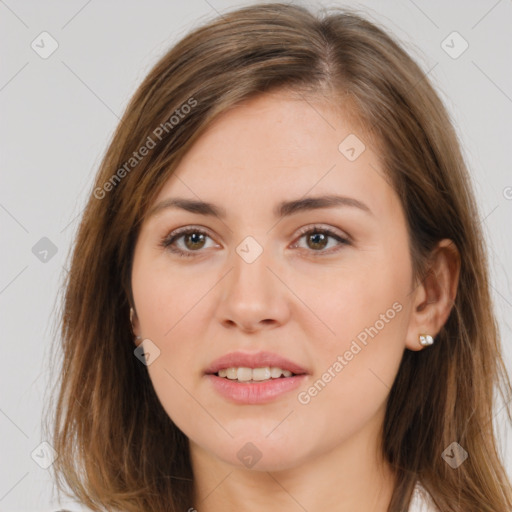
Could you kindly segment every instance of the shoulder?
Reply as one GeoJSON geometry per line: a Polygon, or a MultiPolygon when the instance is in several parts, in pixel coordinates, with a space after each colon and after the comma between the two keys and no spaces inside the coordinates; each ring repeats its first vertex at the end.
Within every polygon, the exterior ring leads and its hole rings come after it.
{"type": "Polygon", "coordinates": [[[408,512],[438,512],[438,510],[433,503],[432,499],[430,495],[423,487],[419,482],[417,482],[413,494],[408,512]]]}

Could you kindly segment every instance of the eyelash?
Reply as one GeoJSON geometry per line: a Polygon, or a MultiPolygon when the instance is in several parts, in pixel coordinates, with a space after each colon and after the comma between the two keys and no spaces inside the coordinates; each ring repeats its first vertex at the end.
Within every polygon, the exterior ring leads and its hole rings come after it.
{"type": "MultiPolygon", "coordinates": [[[[184,251],[171,246],[175,241],[184,236],[193,233],[206,235],[211,238],[207,232],[200,228],[190,227],[178,229],[163,237],[160,243],[160,246],[181,257],[195,257],[194,253],[198,253],[201,251],[184,251]]],[[[323,228],[319,226],[312,226],[310,227],[302,228],[299,233],[298,241],[305,235],[316,233],[324,234],[340,242],[340,246],[347,245],[351,245],[351,241],[347,238],[342,237],[332,230],[328,228],[323,228]]],[[[311,250],[311,251],[315,257],[325,255],[323,254],[331,255],[334,251],[328,251],[323,250],[319,251],[315,251],[311,250]]],[[[338,252],[339,248],[334,252],[338,252]]]]}

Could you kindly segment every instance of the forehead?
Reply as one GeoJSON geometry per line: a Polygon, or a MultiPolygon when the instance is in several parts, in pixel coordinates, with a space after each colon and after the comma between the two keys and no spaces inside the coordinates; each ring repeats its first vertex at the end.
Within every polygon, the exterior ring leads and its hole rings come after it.
{"type": "Polygon", "coordinates": [[[274,92],[253,98],[221,114],[200,137],[183,158],[156,198],[155,203],[172,196],[177,196],[231,206],[238,211],[249,208],[261,211],[265,209],[272,210],[273,206],[284,199],[294,199],[308,195],[339,194],[353,196],[373,205],[372,209],[378,214],[395,207],[398,199],[384,178],[376,149],[352,119],[349,109],[344,116],[342,104],[336,111],[325,101],[298,98],[274,92]]]}
{"type": "Polygon", "coordinates": [[[221,114],[213,123],[187,154],[181,164],[182,169],[190,164],[215,161],[221,163],[223,168],[246,167],[250,164],[254,167],[261,163],[266,164],[259,169],[260,174],[272,174],[275,169],[300,169],[305,166],[318,167],[327,162],[333,162],[339,154],[338,145],[343,138],[355,131],[350,122],[339,115],[333,116],[327,105],[318,101],[296,98],[284,93],[273,93],[255,97],[221,114]]]}

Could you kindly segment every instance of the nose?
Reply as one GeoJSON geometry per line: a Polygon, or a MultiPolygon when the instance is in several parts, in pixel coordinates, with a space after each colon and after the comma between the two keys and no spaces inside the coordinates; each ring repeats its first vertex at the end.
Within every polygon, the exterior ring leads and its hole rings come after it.
{"type": "Polygon", "coordinates": [[[283,325],[288,319],[290,314],[289,299],[291,294],[280,276],[279,266],[272,257],[270,250],[265,250],[262,246],[263,250],[255,259],[246,257],[244,253],[234,251],[229,261],[231,270],[223,280],[217,310],[217,318],[226,328],[237,328],[248,333],[252,333],[262,329],[273,328],[283,325]]]}

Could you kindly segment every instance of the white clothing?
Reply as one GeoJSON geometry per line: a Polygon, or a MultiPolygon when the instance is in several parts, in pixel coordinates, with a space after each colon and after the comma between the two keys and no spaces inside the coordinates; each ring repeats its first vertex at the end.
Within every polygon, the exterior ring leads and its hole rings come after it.
{"type": "Polygon", "coordinates": [[[440,512],[437,508],[433,503],[430,495],[423,487],[419,482],[417,482],[413,494],[408,512],[440,512]]]}

